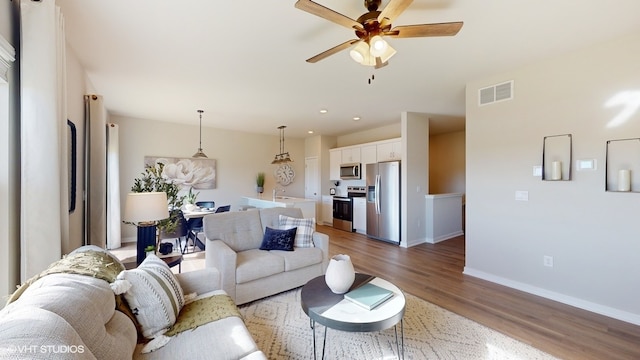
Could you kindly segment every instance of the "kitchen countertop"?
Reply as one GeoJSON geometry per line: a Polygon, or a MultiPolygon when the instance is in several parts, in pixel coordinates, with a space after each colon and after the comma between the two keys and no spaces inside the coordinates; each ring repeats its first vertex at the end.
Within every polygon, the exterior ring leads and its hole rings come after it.
{"type": "Polygon", "coordinates": [[[301,198],[285,196],[277,196],[274,202],[271,196],[266,196],[262,199],[253,197],[242,197],[242,204],[249,205],[258,208],[285,207],[296,207],[301,209],[305,218],[315,218],[316,216],[315,211],[316,201],[312,199],[301,198]]]}

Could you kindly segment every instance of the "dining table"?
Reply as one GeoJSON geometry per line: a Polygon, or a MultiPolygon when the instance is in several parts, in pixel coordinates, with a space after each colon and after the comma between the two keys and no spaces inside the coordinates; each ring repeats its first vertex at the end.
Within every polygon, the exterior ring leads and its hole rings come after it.
{"type": "Polygon", "coordinates": [[[195,218],[201,218],[205,216],[206,215],[215,213],[215,209],[201,209],[192,211],[183,210],[183,215],[187,220],[195,218]]]}

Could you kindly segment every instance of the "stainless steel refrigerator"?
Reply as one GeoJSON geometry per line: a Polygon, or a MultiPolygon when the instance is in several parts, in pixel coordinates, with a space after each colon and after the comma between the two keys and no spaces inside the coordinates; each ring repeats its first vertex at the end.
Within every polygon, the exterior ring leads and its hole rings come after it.
{"type": "Polygon", "coordinates": [[[400,243],[400,161],[391,161],[366,165],[367,205],[367,236],[377,239],[398,244],[400,243]]]}

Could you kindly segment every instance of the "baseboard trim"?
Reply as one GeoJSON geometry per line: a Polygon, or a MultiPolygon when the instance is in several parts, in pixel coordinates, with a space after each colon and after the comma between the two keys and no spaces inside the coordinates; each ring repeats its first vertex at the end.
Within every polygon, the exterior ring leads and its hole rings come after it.
{"type": "Polygon", "coordinates": [[[569,296],[527,284],[497,276],[465,266],[463,274],[478,278],[505,286],[539,296],[572,306],[595,313],[640,326],[640,315],[628,312],[569,296]]]}
{"type": "Polygon", "coordinates": [[[441,235],[433,238],[427,237],[426,242],[433,244],[450,239],[459,236],[463,235],[465,233],[461,230],[459,230],[452,233],[441,235]]]}

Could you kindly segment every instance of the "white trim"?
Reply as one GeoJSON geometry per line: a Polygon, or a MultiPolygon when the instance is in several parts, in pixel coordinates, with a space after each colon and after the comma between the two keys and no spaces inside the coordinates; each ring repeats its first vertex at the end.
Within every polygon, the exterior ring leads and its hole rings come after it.
{"type": "Polygon", "coordinates": [[[636,325],[640,325],[640,315],[613,308],[566,295],[516,281],[497,276],[465,266],[463,274],[478,278],[539,296],[582,309],[595,313],[630,323],[636,325]]]}
{"type": "Polygon", "coordinates": [[[435,244],[449,239],[463,235],[465,233],[461,230],[458,230],[448,234],[443,234],[433,237],[431,237],[427,236],[427,240],[426,241],[431,244],[435,244]]]}
{"type": "Polygon", "coordinates": [[[0,77],[4,82],[8,82],[7,73],[12,64],[15,60],[15,50],[13,46],[6,40],[0,34],[0,77]]]}

